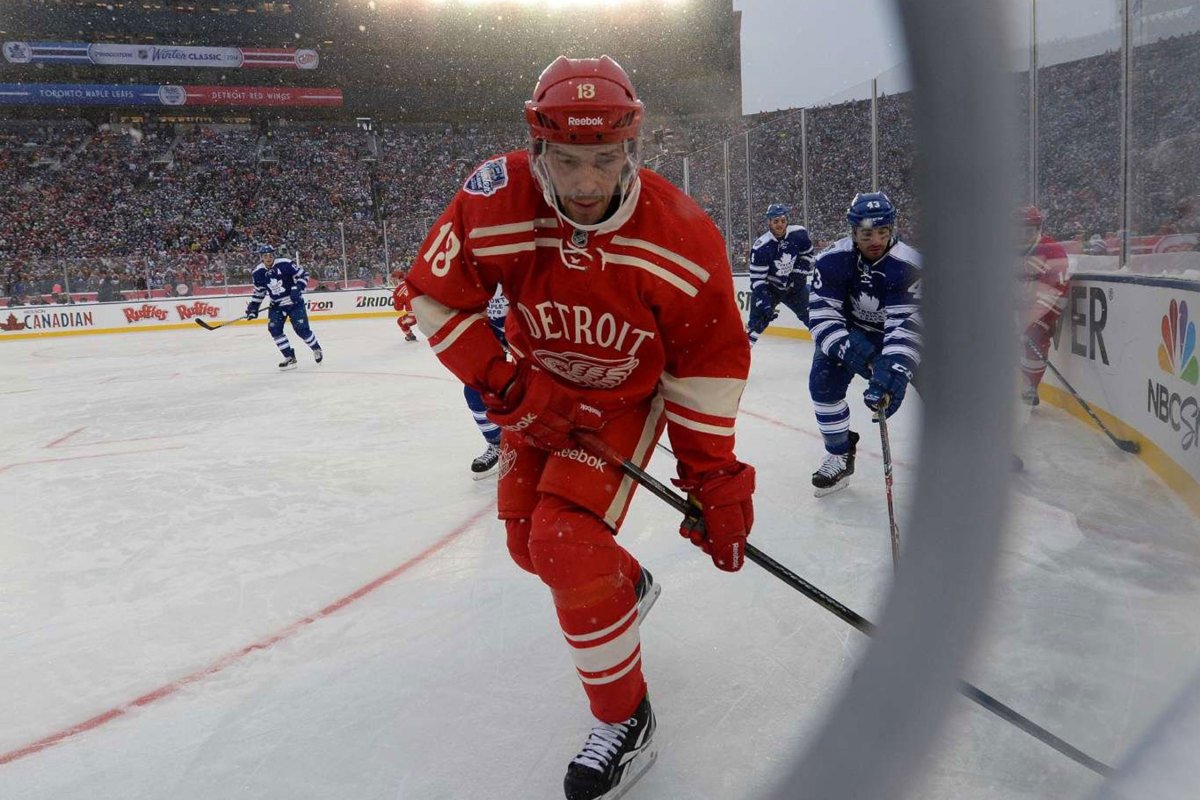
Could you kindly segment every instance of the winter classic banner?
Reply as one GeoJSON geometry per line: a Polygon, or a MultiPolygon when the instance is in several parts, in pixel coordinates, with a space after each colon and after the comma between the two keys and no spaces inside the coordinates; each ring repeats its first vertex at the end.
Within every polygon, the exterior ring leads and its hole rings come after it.
{"type": "Polygon", "coordinates": [[[6,61],[16,64],[30,64],[61,63],[107,66],[208,67],[227,69],[246,68],[268,68],[317,69],[319,57],[316,51],[309,49],[293,49],[155,45],[64,42],[31,42],[9,41],[4,43],[3,50],[6,61]]]}

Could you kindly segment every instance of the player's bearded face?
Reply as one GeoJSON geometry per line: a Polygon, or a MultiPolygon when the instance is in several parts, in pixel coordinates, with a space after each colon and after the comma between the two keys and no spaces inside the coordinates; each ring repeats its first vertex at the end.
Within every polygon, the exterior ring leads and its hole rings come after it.
{"type": "Polygon", "coordinates": [[[633,167],[624,145],[618,143],[602,145],[571,145],[550,143],[542,156],[550,180],[563,212],[572,221],[586,225],[597,224],[604,219],[613,200],[630,178],[633,167]]]}
{"type": "Polygon", "coordinates": [[[867,228],[859,227],[854,229],[853,236],[855,244],[861,253],[870,261],[875,261],[882,257],[891,241],[892,235],[892,227],[867,228]]]}
{"type": "Polygon", "coordinates": [[[787,217],[780,216],[769,219],[768,224],[773,235],[777,237],[782,237],[786,232],[788,221],[787,217]]]}

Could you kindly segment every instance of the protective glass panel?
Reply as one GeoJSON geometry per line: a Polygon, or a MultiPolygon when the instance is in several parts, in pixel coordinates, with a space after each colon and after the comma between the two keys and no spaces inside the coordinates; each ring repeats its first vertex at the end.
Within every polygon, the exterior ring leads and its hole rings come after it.
{"type": "Polygon", "coordinates": [[[1200,3],[1179,0],[1168,3],[1135,3],[1132,19],[1129,82],[1129,216],[1128,263],[1133,272],[1178,276],[1200,268],[1200,144],[1195,107],[1200,91],[1200,3]]]}

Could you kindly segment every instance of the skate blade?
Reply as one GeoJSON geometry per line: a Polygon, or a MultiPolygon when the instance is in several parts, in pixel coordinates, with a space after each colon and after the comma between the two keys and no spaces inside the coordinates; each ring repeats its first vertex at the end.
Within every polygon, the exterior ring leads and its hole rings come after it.
{"type": "Polygon", "coordinates": [[[288,365],[279,367],[279,371],[289,371],[297,369],[298,365],[296,364],[290,364],[288,365]]]}
{"type": "Polygon", "coordinates": [[[472,474],[473,480],[478,481],[483,480],[496,474],[500,465],[498,463],[486,471],[477,473],[473,472],[472,474]]]}
{"type": "Polygon", "coordinates": [[[626,794],[655,762],[658,754],[657,746],[652,744],[636,756],[626,773],[626,777],[613,789],[597,798],[597,800],[617,800],[626,794]]]}
{"type": "Polygon", "coordinates": [[[650,591],[644,596],[638,604],[638,620],[639,624],[643,621],[657,600],[662,591],[661,584],[655,582],[651,587],[650,591]]]}
{"type": "Polygon", "coordinates": [[[824,488],[818,488],[814,487],[814,497],[822,497],[845,489],[849,484],[849,476],[848,476],[832,486],[824,488]]]}

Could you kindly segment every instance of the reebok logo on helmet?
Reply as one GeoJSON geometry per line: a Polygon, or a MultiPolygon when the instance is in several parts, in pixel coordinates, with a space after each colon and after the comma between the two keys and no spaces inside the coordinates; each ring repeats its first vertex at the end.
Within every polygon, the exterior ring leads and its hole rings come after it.
{"type": "Polygon", "coordinates": [[[578,117],[568,116],[568,124],[572,126],[599,126],[604,124],[604,121],[603,117],[578,117]]]}

